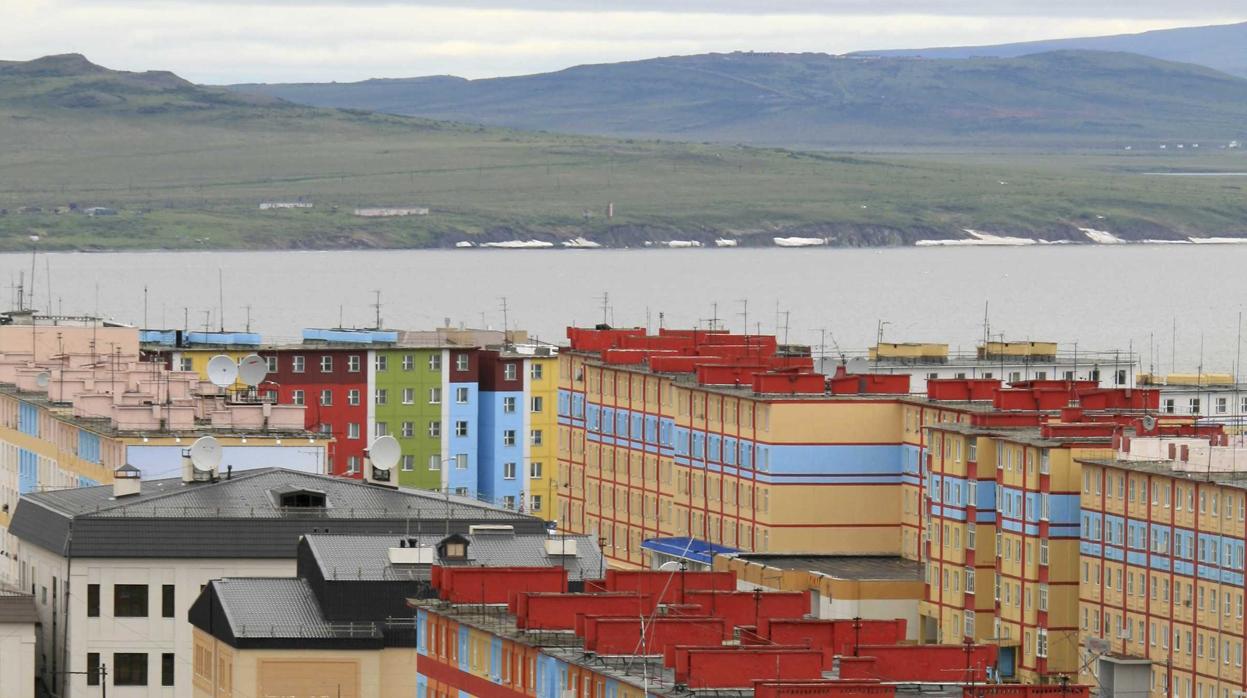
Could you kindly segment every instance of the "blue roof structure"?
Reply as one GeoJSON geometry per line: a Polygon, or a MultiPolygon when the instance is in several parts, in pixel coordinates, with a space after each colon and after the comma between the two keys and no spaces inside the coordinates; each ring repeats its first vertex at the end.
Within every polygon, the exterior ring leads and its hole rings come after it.
{"type": "Polygon", "coordinates": [[[641,546],[647,550],[677,558],[685,559],[708,565],[712,564],[714,554],[728,554],[742,552],[738,549],[687,537],[668,537],[651,539],[644,541],[641,546]]]}

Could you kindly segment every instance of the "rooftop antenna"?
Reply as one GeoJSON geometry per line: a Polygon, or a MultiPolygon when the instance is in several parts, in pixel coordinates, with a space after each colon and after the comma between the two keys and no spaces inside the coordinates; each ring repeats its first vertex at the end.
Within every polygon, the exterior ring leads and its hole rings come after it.
{"type": "Polygon", "coordinates": [[[36,283],[36,262],[39,237],[36,233],[29,236],[32,243],[31,275],[30,290],[30,310],[34,307],[36,283]]]}
{"type": "Polygon", "coordinates": [[[510,344],[509,330],[509,310],[507,298],[505,296],[500,298],[500,308],[503,318],[503,344],[505,346],[510,344]]]}
{"type": "Polygon", "coordinates": [[[877,335],[876,339],[877,343],[876,346],[882,345],[883,341],[885,327],[892,324],[890,321],[879,319],[877,322],[877,335]]]}
{"type": "Polygon", "coordinates": [[[245,331],[250,334],[251,331],[251,310],[252,306],[249,304],[245,306],[246,316],[245,331]]]}
{"type": "Polygon", "coordinates": [[[143,288],[143,327],[145,328],[149,327],[148,320],[148,286],[145,284],[143,288]]]}
{"type": "Polygon", "coordinates": [[[381,299],[381,290],[374,290],[375,300],[373,304],[375,315],[375,322],[374,329],[380,330],[382,327],[381,306],[382,308],[381,299]]]}
{"type": "Polygon", "coordinates": [[[205,473],[210,475],[218,470],[221,463],[223,454],[220,442],[214,436],[204,436],[194,441],[189,450],[189,456],[193,468],[196,474],[205,473]]]}
{"type": "Polygon", "coordinates": [[[602,321],[603,324],[609,324],[609,292],[605,291],[601,297],[602,321]]]}
{"type": "Polygon", "coordinates": [[[785,310],[783,314],[784,316],[783,334],[784,340],[784,344],[787,346],[790,327],[790,311],[785,310]]]}
{"type": "Polygon", "coordinates": [[[46,312],[52,315],[53,311],[52,278],[50,272],[50,258],[45,254],[45,281],[47,292],[47,301],[46,312]]]}
{"type": "Polygon", "coordinates": [[[223,298],[223,270],[219,268],[218,271],[218,284],[219,296],[218,315],[220,332],[225,333],[225,328],[223,309],[224,307],[223,298]]]}
{"type": "Polygon", "coordinates": [[[367,466],[366,477],[370,482],[385,483],[390,483],[392,478],[391,472],[399,462],[402,456],[401,445],[392,435],[382,435],[374,440],[367,449],[367,466]]]}
{"type": "Polygon", "coordinates": [[[1176,316],[1174,316],[1173,319],[1171,343],[1171,373],[1176,373],[1176,335],[1177,331],[1176,316]]]}
{"type": "Polygon", "coordinates": [[[203,311],[205,315],[204,326],[204,332],[206,333],[210,332],[211,322],[211,309],[207,309],[203,311]]]}
{"type": "Polygon", "coordinates": [[[990,322],[989,315],[990,299],[986,300],[985,299],[984,321],[984,343],[985,345],[990,342],[990,322]]]}
{"type": "Polygon", "coordinates": [[[744,329],[744,333],[746,336],[746,345],[748,342],[748,299],[742,299],[739,301],[742,305],[742,310],[739,314],[742,318],[744,329]]]}

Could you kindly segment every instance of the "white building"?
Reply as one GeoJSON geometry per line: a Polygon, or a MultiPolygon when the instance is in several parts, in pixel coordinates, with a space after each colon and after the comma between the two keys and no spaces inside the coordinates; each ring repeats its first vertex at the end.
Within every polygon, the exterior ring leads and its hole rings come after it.
{"type": "Polygon", "coordinates": [[[393,217],[424,216],[429,214],[429,209],[426,207],[375,207],[371,208],[358,208],[354,210],[354,215],[361,217],[393,217]]]}
{"type": "Polygon", "coordinates": [[[1232,426],[1242,426],[1247,420],[1247,385],[1238,384],[1230,374],[1172,374],[1165,376],[1155,376],[1144,374],[1139,379],[1139,385],[1160,389],[1160,411],[1165,414],[1199,417],[1203,421],[1232,426]]]}
{"type": "Polygon", "coordinates": [[[36,659],[37,648],[36,631],[38,619],[34,597],[25,593],[0,589],[0,696],[7,698],[33,698],[35,693],[36,659]]]}
{"type": "Polygon", "coordinates": [[[1059,347],[1054,342],[987,342],[972,352],[950,352],[947,344],[921,343],[887,343],[871,348],[866,356],[822,357],[820,371],[833,376],[842,360],[851,374],[906,374],[910,376],[910,392],[925,395],[927,381],[934,379],[993,379],[1011,383],[1039,380],[1096,381],[1101,388],[1127,387],[1135,385],[1138,362],[1137,357],[1129,352],[1091,352],[1059,347]]]}
{"type": "Polygon", "coordinates": [[[117,698],[171,698],[192,695],[192,629],[186,618],[190,605],[209,581],[226,577],[289,577],[295,575],[297,542],[308,533],[380,534],[419,529],[466,532],[472,524],[508,524],[525,533],[544,532],[543,521],[469,500],[421,491],[384,488],[360,482],[271,467],[206,481],[183,478],[140,481],[132,469],[109,485],[33,493],[20,498],[10,529],[15,539],[21,589],[34,589],[41,623],[39,674],[54,693],[70,698],[99,696],[99,676],[91,667],[106,666],[108,695],[117,698]]]}

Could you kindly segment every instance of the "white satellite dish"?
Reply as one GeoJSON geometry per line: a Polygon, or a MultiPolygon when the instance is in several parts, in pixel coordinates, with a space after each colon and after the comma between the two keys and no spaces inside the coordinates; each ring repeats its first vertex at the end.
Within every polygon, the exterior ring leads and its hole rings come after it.
{"type": "Polygon", "coordinates": [[[189,456],[196,471],[209,472],[219,469],[223,454],[221,444],[215,437],[205,436],[196,440],[189,449],[189,456]]]}
{"type": "Polygon", "coordinates": [[[389,435],[384,435],[373,441],[368,450],[368,454],[373,467],[379,470],[386,471],[393,469],[398,463],[401,458],[401,447],[397,439],[389,435]]]}
{"type": "Polygon", "coordinates": [[[256,354],[250,354],[240,360],[237,368],[238,376],[244,384],[254,387],[262,383],[268,374],[267,363],[265,359],[256,354]]]}
{"type": "Polygon", "coordinates": [[[46,388],[50,385],[51,374],[46,371],[38,373],[35,379],[36,385],[40,388],[46,388]]]}
{"type": "Polygon", "coordinates": [[[215,385],[222,388],[232,386],[239,376],[239,367],[231,358],[225,355],[217,355],[210,359],[207,366],[207,373],[210,381],[215,385]]]}

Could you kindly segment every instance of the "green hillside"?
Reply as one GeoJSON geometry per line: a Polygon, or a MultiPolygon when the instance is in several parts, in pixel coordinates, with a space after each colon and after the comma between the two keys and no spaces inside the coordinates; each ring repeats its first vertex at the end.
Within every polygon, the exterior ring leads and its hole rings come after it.
{"type": "Polygon", "coordinates": [[[0,66],[0,250],[30,249],[29,235],[38,235],[40,249],[123,249],[417,247],[532,238],[557,242],[584,236],[603,245],[636,246],[673,240],[736,238],[744,245],[770,245],[774,236],[822,236],[839,245],[898,245],[930,238],[964,238],[966,228],[998,233],[1087,241],[1077,227],[1092,227],[1135,238],[1241,234],[1247,227],[1247,178],[1142,177],[1143,171],[1183,169],[1247,170],[1247,158],[1241,150],[1117,152],[1097,155],[847,155],[524,132],[353,111],[314,108],[197,87],[166,73],[117,73],[70,56],[0,66]],[[352,214],[364,206],[426,206],[429,216],[368,220],[352,214]],[[260,211],[262,201],[313,201],[312,209],[260,211]],[[107,207],[117,215],[86,216],[87,207],[107,207]]]}
{"type": "Polygon", "coordinates": [[[1172,139],[1228,142],[1247,133],[1247,81],[1198,66],[1168,62],[1131,54],[1068,51],[1005,59],[939,60],[840,57],[823,54],[713,54],[577,67],[549,74],[470,81],[446,78],[371,81],[349,84],[271,85],[235,86],[240,93],[265,95],[321,106],[358,108],[507,127],[623,137],[651,137],[788,147],[851,149],[1009,148],[1030,149],[1115,148],[1172,139]]]}

